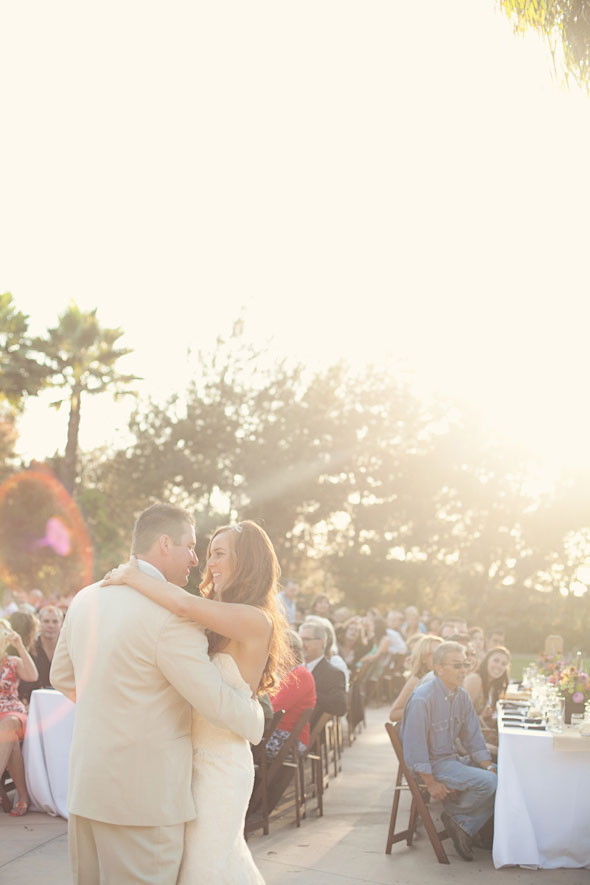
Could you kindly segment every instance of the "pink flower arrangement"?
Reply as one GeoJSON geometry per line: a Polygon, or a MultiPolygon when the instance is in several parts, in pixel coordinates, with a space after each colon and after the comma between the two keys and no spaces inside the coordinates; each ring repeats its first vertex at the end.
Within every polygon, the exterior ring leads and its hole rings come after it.
{"type": "Polygon", "coordinates": [[[576,657],[576,663],[572,663],[571,656],[568,660],[564,660],[563,656],[556,653],[552,654],[541,653],[538,658],[537,665],[540,672],[546,676],[548,682],[557,686],[561,695],[577,704],[590,700],[590,676],[582,670],[582,662],[580,653],[576,657]]]}
{"type": "Polygon", "coordinates": [[[561,694],[566,698],[570,698],[575,703],[582,703],[590,698],[590,677],[582,671],[577,669],[574,665],[568,665],[560,671],[553,672],[548,678],[548,682],[557,685],[561,694]]]}

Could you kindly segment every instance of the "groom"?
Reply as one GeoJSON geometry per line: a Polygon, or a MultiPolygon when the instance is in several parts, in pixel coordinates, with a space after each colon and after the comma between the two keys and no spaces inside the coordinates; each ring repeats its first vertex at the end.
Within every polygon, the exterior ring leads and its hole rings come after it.
{"type": "MultiPolygon", "coordinates": [[[[207,655],[207,640],[201,627],[173,615],[129,587],[92,585],[79,591],[70,607],[52,660],[51,684],[77,703],[71,752],[68,796],[70,857],[75,885],[145,883],[176,884],[183,848],[184,823],[196,817],[191,789],[192,759],[191,728],[192,707],[219,727],[227,728],[255,744],[262,738],[263,710],[255,699],[247,700],[223,681],[207,655]]],[[[134,529],[132,549],[143,572],[185,587],[192,568],[197,566],[194,525],[188,513],[171,505],[157,503],[140,514],[134,529]]]]}

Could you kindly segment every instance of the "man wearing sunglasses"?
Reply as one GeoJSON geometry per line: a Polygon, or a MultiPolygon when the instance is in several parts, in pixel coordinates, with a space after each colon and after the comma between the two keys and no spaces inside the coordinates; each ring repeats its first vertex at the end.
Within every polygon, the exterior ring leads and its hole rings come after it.
{"type": "Polygon", "coordinates": [[[425,784],[431,797],[442,801],[445,809],[441,819],[459,854],[466,860],[473,860],[472,839],[493,816],[494,800],[497,779],[494,766],[482,735],[478,718],[468,694],[462,686],[470,665],[466,658],[464,647],[459,642],[447,641],[437,646],[433,655],[434,678],[417,687],[407,703],[402,724],[402,737],[405,760],[409,767],[425,784]]]}

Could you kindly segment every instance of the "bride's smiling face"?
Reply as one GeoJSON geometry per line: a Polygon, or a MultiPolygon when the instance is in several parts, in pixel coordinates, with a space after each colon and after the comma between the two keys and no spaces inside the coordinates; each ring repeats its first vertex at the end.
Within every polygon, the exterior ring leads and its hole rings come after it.
{"type": "Polygon", "coordinates": [[[207,566],[211,574],[216,598],[220,598],[224,589],[231,580],[234,572],[233,557],[233,541],[231,536],[231,532],[226,531],[216,535],[211,543],[207,562],[207,566]]]}

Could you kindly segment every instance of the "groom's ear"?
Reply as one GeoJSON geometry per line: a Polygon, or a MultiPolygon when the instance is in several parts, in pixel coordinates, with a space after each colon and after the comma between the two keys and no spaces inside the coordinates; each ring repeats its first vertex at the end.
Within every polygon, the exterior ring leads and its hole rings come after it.
{"type": "Polygon", "coordinates": [[[166,555],[169,549],[171,541],[169,535],[164,534],[159,537],[158,541],[158,545],[160,550],[162,554],[166,555]]]}

